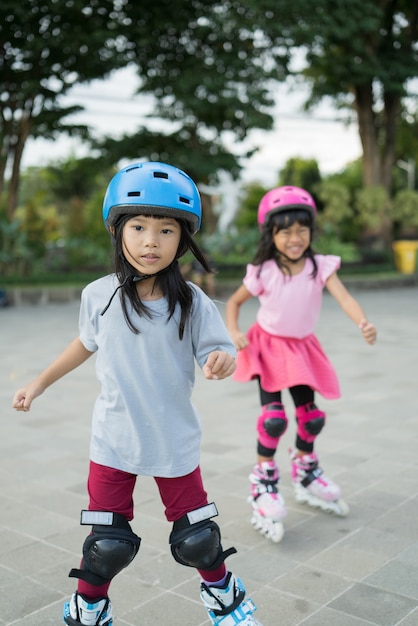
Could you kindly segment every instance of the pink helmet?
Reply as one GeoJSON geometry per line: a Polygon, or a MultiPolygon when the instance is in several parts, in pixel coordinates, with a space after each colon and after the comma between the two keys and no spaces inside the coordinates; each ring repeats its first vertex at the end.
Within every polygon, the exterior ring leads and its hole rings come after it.
{"type": "Polygon", "coordinates": [[[258,211],[258,223],[260,227],[265,223],[266,217],[278,212],[295,209],[304,209],[311,213],[314,219],[317,212],[315,203],[311,195],[304,189],[294,186],[281,186],[271,190],[264,195],[259,204],[258,211]]]}

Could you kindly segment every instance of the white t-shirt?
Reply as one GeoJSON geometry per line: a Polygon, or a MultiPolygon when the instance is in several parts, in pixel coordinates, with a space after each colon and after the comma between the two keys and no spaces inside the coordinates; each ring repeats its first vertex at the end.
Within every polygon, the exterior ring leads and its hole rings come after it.
{"type": "Polygon", "coordinates": [[[152,318],[138,316],[134,311],[130,318],[141,333],[135,334],[130,330],[123,315],[119,295],[115,296],[104,316],[100,314],[119,283],[113,274],[92,282],[83,290],[79,324],[81,341],[87,350],[97,352],[96,373],[101,386],[93,411],[90,459],[96,463],[136,474],[163,477],[176,477],[186,475],[199,465],[201,432],[199,416],[190,400],[195,378],[195,358],[200,368],[204,365],[210,352],[217,350],[225,351],[235,356],[235,350],[216,305],[196,285],[191,316],[186,325],[183,339],[179,340],[178,329],[180,310],[179,305],[169,322],[166,298],[145,302],[152,313],[152,318]]]}

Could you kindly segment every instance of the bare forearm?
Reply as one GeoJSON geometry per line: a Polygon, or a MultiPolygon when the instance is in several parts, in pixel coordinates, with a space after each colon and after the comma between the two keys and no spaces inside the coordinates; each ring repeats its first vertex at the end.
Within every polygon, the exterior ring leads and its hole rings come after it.
{"type": "Polygon", "coordinates": [[[77,336],[60,355],[57,359],[46,368],[37,378],[27,385],[16,392],[13,401],[13,407],[18,410],[28,411],[33,400],[44,392],[48,387],[83,363],[93,354],[85,348],[77,336]]]}
{"type": "Polygon", "coordinates": [[[234,332],[239,330],[238,322],[239,314],[239,306],[234,300],[229,300],[226,305],[225,316],[226,325],[230,333],[234,332]]]}
{"type": "Polygon", "coordinates": [[[245,348],[248,344],[248,340],[245,334],[240,331],[239,324],[239,319],[240,309],[243,304],[252,297],[250,292],[242,285],[228,300],[226,306],[225,318],[227,327],[231,337],[235,345],[236,349],[240,350],[245,348]]]}
{"type": "Polygon", "coordinates": [[[367,317],[364,311],[358,302],[348,293],[342,300],[340,304],[342,309],[349,318],[357,325],[359,325],[361,321],[367,319],[367,317]]]}
{"type": "Polygon", "coordinates": [[[369,322],[365,313],[360,305],[357,301],[348,291],[341,282],[337,276],[334,274],[327,280],[327,287],[329,291],[349,318],[359,327],[365,340],[370,344],[374,344],[377,337],[377,332],[375,326],[370,322],[369,322]]]}

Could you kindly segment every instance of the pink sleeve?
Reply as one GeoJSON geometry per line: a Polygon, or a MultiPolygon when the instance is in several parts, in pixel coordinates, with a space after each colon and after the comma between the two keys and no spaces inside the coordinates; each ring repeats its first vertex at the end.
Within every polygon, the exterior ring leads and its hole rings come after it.
{"type": "Polygon", "coordinates": [[[248,264],[246,274],[243,280],[244,285],[253,296],[259,296],[263,291],[263,284],[258,275],[259,271],[259,266],[255,266],[251,264],[248,264]]]}
{"type": "Polygon", "coordinates": [[[331,255],[316,255],[315,258],[317,262],[318,268],[318,276],[323,284],[325,284],[329,277],[339,269],[341,265],[341,258],[337,256],[331,255]]]}

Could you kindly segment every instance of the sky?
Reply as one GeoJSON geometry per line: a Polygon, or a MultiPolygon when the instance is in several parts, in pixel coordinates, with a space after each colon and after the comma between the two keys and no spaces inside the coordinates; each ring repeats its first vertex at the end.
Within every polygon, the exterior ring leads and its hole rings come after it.
{"type": "MultiPolygon", "coordinates": [[[[251,132],[243,147],[248,148],[255,146],[259,147],[258,152],[245,162],[241,179],[244,183],[257,181],[267,186],[277,184],[279,172],[290,157],[315,158],[323,175],[341,171],[347,163],[361,156],[361,147],[356,123],[347,127],[343,121],[338,121],[338,113],[328,105],[324,104],[308,115],[301,110],[306,94],[301,89],[290,91],[287,87],[280,85],[275,96],[276,105],[273,111],[275,122],[273,130],[267,132],[256,130],[251,132]]],[[[67,119],[73,123],[88,124],[96,138],[105,134],[117,137],[124,133],[132,133],[142,124],[149,123],[145,116],[152,108],[152,97],[134,95],[139,81],[133,68],[124,68],[103,81],[94,81],[88,85],[78,85],[62,100],[62,104],[78,104],[85,107],[85,111],[67,119]]],[[[74,140],[62,137],[55,141],[29,140],[23,155],[22,167],[45,165],[72,155],[79,157],[86,155],[87,149],[74,140]]],[[[240,153],[244,149],[232,144],[229,148],[240,153]]]]}

